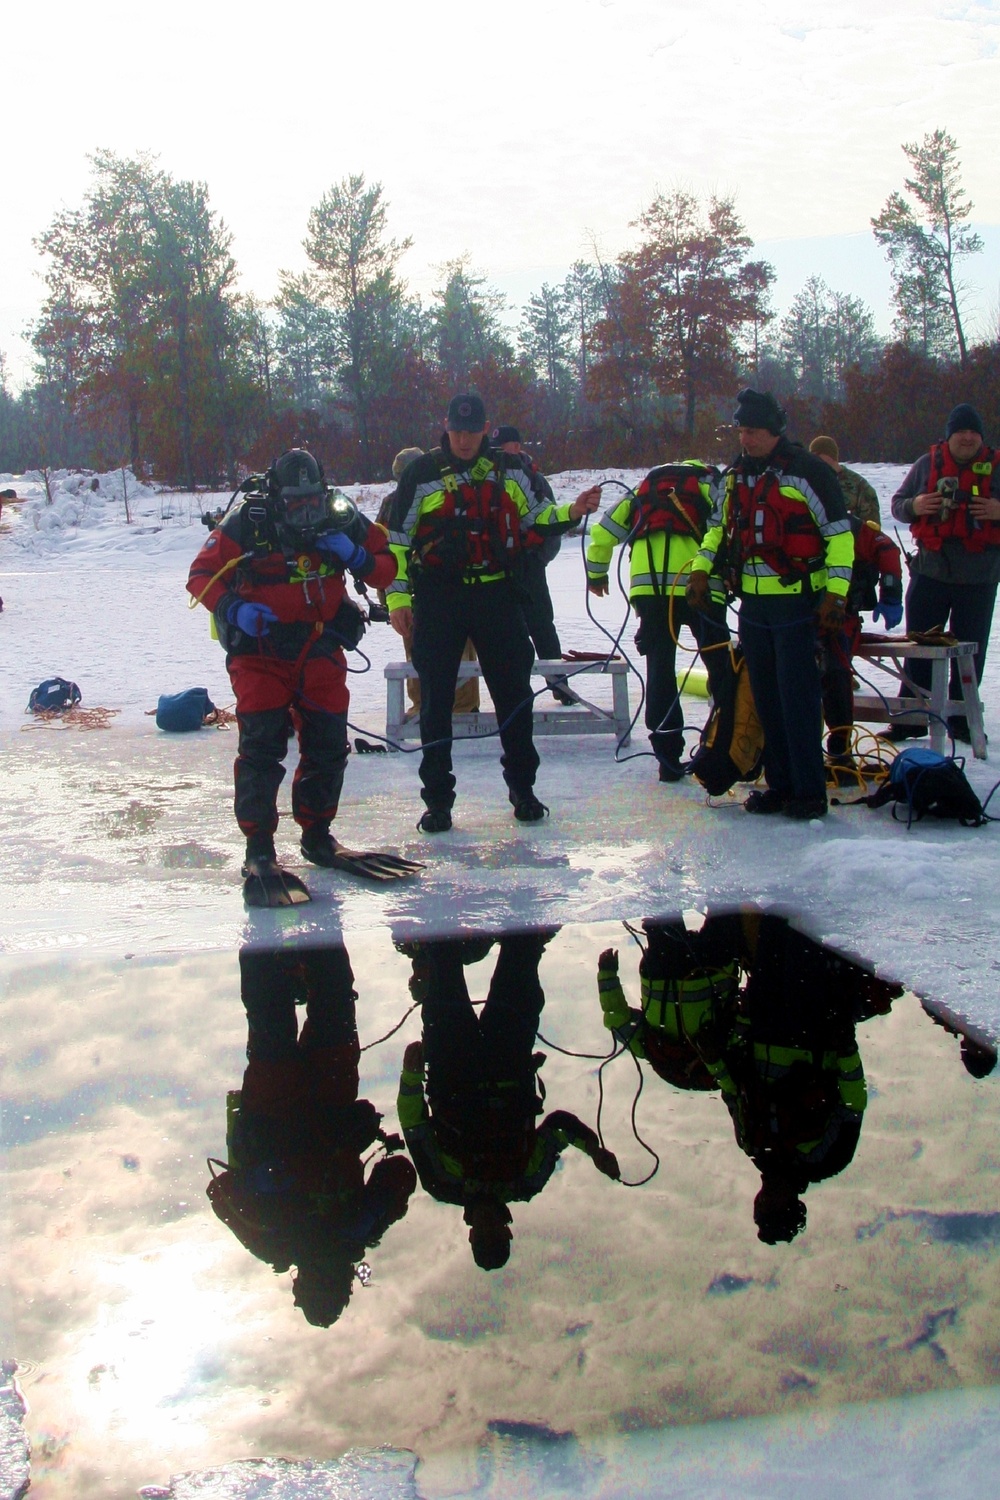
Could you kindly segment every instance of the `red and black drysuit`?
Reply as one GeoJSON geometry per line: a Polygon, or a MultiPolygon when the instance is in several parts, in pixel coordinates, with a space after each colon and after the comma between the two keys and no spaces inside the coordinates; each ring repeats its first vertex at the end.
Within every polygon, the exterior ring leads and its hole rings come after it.
{"type": "Polygon", "coordinates": [[[248,1062],[240,1092],[229,1095],[226,1169],[214,1177],[206,1190],[215,1214],[251,1253],[281,1273],[295,1265],[294,1300],[310,1323],[328,1327],[343,1312],[354,1284],[356,1264],[405,1213],[417,1180],[413,1165],[400,1153],[402,1141],[381,1131],[381,1116],[370,1101],[359,1098],[359,1049],[353,976],[346,949],[339,946],[295,951],[241,951],[241,992],[249,1023],[248,1062]],[[307,1020],[296,1038],[296,1002],[306,1005],[307,1020]],[[386,1153],[365,1172],[376,1141],[386,1153]]]}
{"type": "MultiPolygon", "coordinates": [[[[292,787],[292,816],[303,829],[329,821],[336,815],[348,751],[346,719],[349,701],[343,645],[357,642],[358,609],[345,598],[344,566],[337,558],[290,543],[282,535],[271,507],[252,497],[237,505],[210,535],[192,565],[186,588],[212,612],[236,697],[240,742],[234,769],[236,818],[245,836],[273,834],[278,824],[277,793],[284,776],[283,760],[293,727],[298,737],[300,756],[292,787]],[[229,611],[237,601],[265,603],[279,617],[265,635],[249,636],[228,621],[229,611]]],[[[396,575],[396,561],[388,550],[385,529],[357,517],[348,533],[367,552],[367,560],[360,576],[377,589],[386,587],[396,575]]]]}
{"type": "Polygon", "coordinates": [[[828,728],[827,751],[830,756],[845,756],[851,752],[851,728],[854,722],[854,686],[852,660],[861,636],[861,612],[874,609],[877,604],[902,604],[902,570],[900,549],[876,524],[851,515],[850,519],[855,543],[855,555],[850,586],[846,600],[846,613],[843,631],[835,635],[825,634],[820,637],[824,720],[828,728]]]}

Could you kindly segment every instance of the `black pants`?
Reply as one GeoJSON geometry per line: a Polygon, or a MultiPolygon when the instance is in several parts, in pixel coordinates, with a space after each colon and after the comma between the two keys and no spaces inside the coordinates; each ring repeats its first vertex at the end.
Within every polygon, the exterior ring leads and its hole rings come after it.
{"type": "Polygon", "coordinates": [[[745,596],[741,602],[739,631],[755,703],[765,736],[764,761],[767,786],[786,798],[823,799],[826,795],[822,740],[821,678],[818,660],[814,595],[801,594],[781,596],[745,596]]]}
{"type": "MultiPolygon", "coordinates": [[[[642,596],[632,600],[641,624],[637,645],[647,661],[645,723],[650,732],[651,747],[659,762],[677,766],[684,752],[683,712],[679,698],[676,671],[676,643],[672,632],[669,596],[642,596]]],[[[707,647],[730,638],[722,606],[703,611],[691,611],[683,595],[673,597],[673,631],[687,624],[699,647],[707,647]]],[[[722,679],[731,669],[729,654],[726,650],[707,651],[703,658],[713,696],[718,700],[722,679]]]]}
{"type": "MultiPolygon", "coordinates": [[[[978,648],[974,663],[977,684],[982,679],[996,596],[997,584],[954,584],[915,573],[910,579],[906,596],[906,630],[927,631],[938,625],[948,628],[961,641],[976,641],[978,648]]],[[[931,684],[932,664],[928,661],[913,660],[908,665],[908,673],[914,683],[929,692],[931,684]]],[[[952,662],[950,694],[952,699],[961,699],[960,679],[956,665],[952,662]]]]}
{"type": "Polygon", "coordinates": [[[820,639],[820,660],[823,716],[828,730],[826,748],[828,755],[838,757],[850,755],[853,743],[854,703],[854,679],[852,660],[861,632],[859,617],[852,614],[847,616],[846,629],[832,634],[827,632],[820,639]]]}
{"type": "Polygon", "coordinates": [[[537,973],[545,939],[539,933],[522,933],[500,938],[498,956],[485,1005],[477,1015],[470,998],[464,974],[462,940],[429,943],[430,970],[428,989],[422,1008],[428,1098],[430,1102],[473,1095],[490,1084],[515,1083],[534,1093],[533,1049],[544,998],[537,973]]]}
{"type": "Polygon", "coordinates": [[[243,834],[273,833],[278,825],[277,794],[284,776],[283,760],[293,728],[297,728],[300,746],[300,760],[292,785],[292,808],[294,820],[303,828],[331,820],[336,814],[343,783],[348,751],[346,712],[333,714],[306,708],[293,716],[288,709],[280,708],[239,714],[239,749],[234,768],[235,791],[234,810],[243,834]]]}
{"type": "Polygon", "coordinates": [[[529,635],[538,658],[544,660],[561,658],[562,650],[554,622],[554,610],[547,582],[545,563],[539,553],[529,551],[522,554],[518,582],[518,590],[529,635]]]}
{"type": "Polygon", "coordinates": [[[504,581],[481,584],[443,584],[422,582],[414,595],[414,627],[411,658],[419,676],[421,693],[420,726],[424,749],[420,766],[423,799],[428,807],[451,808],[455,799],[455,778],[452,772],[451,719],[458,670],[466,640],[472,639],[501,726],[502,764],[505,782],[516,797],[532,789],[539,761],[533,742],[530,671],[535,657],[514,585],[504,581]]]}

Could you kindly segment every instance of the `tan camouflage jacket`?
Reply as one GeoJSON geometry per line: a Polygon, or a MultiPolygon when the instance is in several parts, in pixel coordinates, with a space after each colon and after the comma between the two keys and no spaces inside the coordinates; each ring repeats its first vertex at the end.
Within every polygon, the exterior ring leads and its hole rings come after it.
{"type": "Polygon", "coordinates": [[[863,521],[874,521],[877,525],[881,523],[879,500],[876,491],[861,475],[841,465],[837,471],[837,475],[844,497],[848,513],[856,516],[863,521]]]}

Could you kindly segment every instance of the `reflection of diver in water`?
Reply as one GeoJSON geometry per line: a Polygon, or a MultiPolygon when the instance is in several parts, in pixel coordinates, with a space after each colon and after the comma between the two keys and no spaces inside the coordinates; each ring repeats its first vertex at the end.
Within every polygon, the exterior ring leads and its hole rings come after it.
{"type": "Polygon", "coordinates": [[[550,933],[528,932],[502,936],[487,999],[478,1017],[467,988],[463,966],[485,957],[490,941],[441,940],[403,948],[412,958],[422,1001],[423,1041],[407,1046],[400,1082],[398,1116],[423,1187],[437,1200],[463,1206],[473,1257],[482,1269],[497,1269],[509,1259],[511,1236],[510,1202],[531,1200],[548,1181],[565,1146],[572,1145],[583,1151],[607,1177],[619,1178],[616,1157],[601,1146],[596,1133],[570,1112],[558,1109],[536,1123],[543,1106],[537,1072],[545,1056],[532,1050],[544,999],[537,968],[550,933]]]}
{"type": "Polygon", "coordinates": [[[598,989],[605,1024],[622,1046],[627,1046],[636,1058],[645,1058],[659,1076],[680,1089],[708,1090],[717,1086],[695,1045],[695,1038],[707,1030],[714,1033],[727,1030],[735,1011],[740,979],[738,956],[741,946],[740,915],[735,913],[708,916],[699,932],[688,930],[680,916],[670,920],[644,920],[642,926],[646,941],[639,967],[641,1010],[629,1006],[619,978],[617,950],[607,949],[599,958],[598,989]]]}
{"type": "Polygon", "coordinates": [[[858,1022],[886,1013],[903,988],[881,980],[868,970],[809,939],[777,916],[745,914],[741,922],[743,945],[740,960],[749,975],[734,1024],[720,1047],[706,1033],[698,1039],[699,1052],[721,1088],[740,1145],[761,1173],[761,1186],[753,1206],[759,1239],[770,1244],[793,1239],[806,1224],[806,1206],[801,1200],[809,1185],[841,1173],[854,1158],[868,1096],[855,1031],[858,1022]]]}
{"type": "Polygon", "coordinates": [[[240,952],[241,991],[248,1018],[248,1061],[241,1090],[229,1093],[227,1129],[228,1167],[209,1183],[208,1194],[214,1211],[247,1249],[281,1273],[295,1265],[294,1300],[309,1323],[327,1328],[342,1314],[357,1278],[367,1280],[366,1249],[376,1244],[389,1225],[403,1217],[417,1180],[413,1165],[398,1152],[403,1141],[380,1130],[381,1117],[369,1100],[358,1099],[359,1057],[353,977],[346,949],[339,946],[287,952],[240,952]],[[378,1140],[385,1152],[366,1178],[362,1155],[378,1140]],[[297,1036],[296,1002],[306,1004],[306,1020],[297,1036]]]}

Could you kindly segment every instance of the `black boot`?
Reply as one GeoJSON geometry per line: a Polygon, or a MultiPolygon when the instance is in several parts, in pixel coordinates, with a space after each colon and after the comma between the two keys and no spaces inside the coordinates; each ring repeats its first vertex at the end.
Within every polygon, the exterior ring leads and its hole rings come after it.
{"type": "Polygon", "coordinates": [[[242,873],[246,875],[250,867],[257,863],[276,863],[276,854],[273,833],[260,832],[247,835],[245,859],[242,873]]]}
{"type": "Polygon", "coordinates": [[[300,845],[303,856],[313,864],[326,868],[334,868],[337,863],[337,846],[330,832],[330,824],[326,822],[318,822],[303,830],[300,845]]]}

